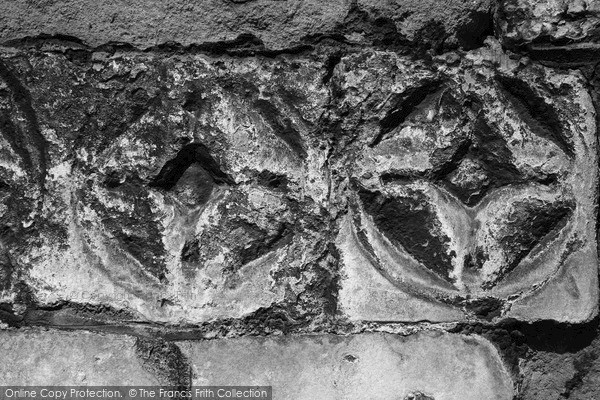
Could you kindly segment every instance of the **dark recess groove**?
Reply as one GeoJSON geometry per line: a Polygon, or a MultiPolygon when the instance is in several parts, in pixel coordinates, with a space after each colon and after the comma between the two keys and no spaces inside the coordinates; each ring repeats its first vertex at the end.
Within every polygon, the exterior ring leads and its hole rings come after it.
{"type": "Polygon", "coordinates": [[[149,186],[169,190],[173,188],[184,173],[193,163],[198,162],[210,175],[216,184],[234,184],[234,180],[222,171],[218,163],[211,155],[207,147],[199,143],[193,143],[185,146],[180,150],[175,158],[167,162],[155,178],[150,182],[149,186]]]}
{"type": "Polygon", "coordinates": [[[386,136],[390,132],[402,124],[412,111],[424,101],[426,97],[439,89],[441,85],[441,81],[427,81],[417,87],[408,89],[407,91],[399,95],[393,100],[394,104],[391,111],[380,121],[380,133],[370,142],[370,148],[378,145],[386,136]]]}

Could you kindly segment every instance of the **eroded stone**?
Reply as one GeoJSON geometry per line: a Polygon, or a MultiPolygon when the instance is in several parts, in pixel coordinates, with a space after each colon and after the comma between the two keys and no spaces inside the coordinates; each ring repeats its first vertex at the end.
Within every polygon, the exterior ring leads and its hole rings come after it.
{"type": "MultiPolygon", "coordinates": [[[[4,87],[0,103],[5,124],[1,125],[3,155],[1,177],[7,189],[3,219],[9,228],[3,238],[15,275],[12,283],[19,281],[30,287],[29,293],[41,304],[64,302],[98,304],[134,311],[140,318],[174,322],[240,317],[281,302],[320,278],[314,270],[324,261],[327,244],[323,239],[329,229],[324,207],[329,189],[325,169],[326,149],[316,145],[314,132],[328,95],[322,84],[323,68],[318,60],[280,57],[276,59],[249,58],[244,60],[198,56],[159,57],[137,53],[95,56],[76,64],[65,55],[28,52],[6,54],[0,70],[4,87]]],[[[4,298],[15,300],[20,290],[7,282],[4,298]]]]}
{"type": "Polygon", "coordinates": [[[526,320],[551,318],[561,321],[587,321],[595,315],[598,301],[594,211],[597,170],[595,111],[583,76],[575,71],[558,71],[534,65],[527,67],[505,56],[491,40],[488,48],[471,52],[460,65],[426,65],[388,53],[369,52],[344,58],[331,79],[338,91],[338,124],[341,134],[338,171],[349,179],[340,185],[349,195],[350,212],[338,238],[345,270],[341,291],[341,305],[352,319],[381,320],[421,320],[442,321],[455,318],[457,313],[448,313],[448,305],[479,318],[514,317],[526,320]],[[431,304],[423,309],[424,299],[431,304]]]}
{"type": "Polygon", "coordinates": [[[513,399],[513,384],[495,349],[481,337],[457,335],[435,332],[422,332],[418,334],[404,337],[388,334],[365,334],[346,336],[323,335],[270,338],[241,338],[200,342],[184,342],[179,345],[192,364],[194,385],[205,385],[215,381],[220,384],[273,385],[273,396],[282,399],[309,399],[322,398],[333,399],[356,398],[383,399],[433,399],[437,400],[472,399],[513,399]]]}
{"type": "Polygon", "coordinates": [[[393,22],[397,29],[398,34],[412,42],[414,47],[418,47],[440,51],[444,49],[460,47],[466,49],[471,49],[481,46],[486,37],[493,34],[493,3],[487,0],[479,0],[475,1],[461,0],[446,2],[431,0],[420,1],[416,0],[393,1],[389,0],[358,0],[357,9],[364,10],[370,14],[372,19],[382,25],[384,20],[393,22]]]}
{"type": "Polygon", "coordinates": [[[581,42],[598,42],[600,38],[600,7],[597,1],[591,0],[504,0],[498,2],[497,20],[496,24],[502,39],[507,45],[517,46],[528,44],[563,45],[581,42]]]}
{"type": "Polygon", "coordinates": [[[293,50],[309,44],[317,43],[323,38],[343,38],[343,42],[388,47],[406,47],[412,45],[424,49],[440,50],[446,47],[458,47],[471,48],[479,46],[485,36],[492,34],[492,19],[490,0],[470,1],[464,0],[441,3],[435,0],[398,2],[386,0],[367,0],[359,1],[339,0],[323,3],[315,0],[282,2],[265,0],[242,1],[224,0],[205,1],[201,4],[172,0],[167,1],[147,0],[132,5],[112,0],[92,1],[30,2],[20,0],[0,3],[0,42],[25,42],[32,37],[54,36],[62,43],[72,47],[87,45],[95,47],[113,43],[125,43],[143,49],[176,43],[183,46],[198,45],[209,51],[223,51],[229,48],[243,48],[268,51],[293,50]]]}
{"type": "Polygon", "coordinates": [[[529,335],[530,345],[536,351],[531,353],[520,362],[520,372],[523,377],[520,395],[524,400],[545,399],[560,399],[564,398],[582,400],[592,399],[600,396],[600,354],[599,350],[600,344],[597,335],[597,320],[588,324],[577,327],[567,327],[559,326],[549,330],[547,326],[541,326],[532,330],[533,335],[529,335]]]}
{"type": "Polygon", "coordinates": [[[252,45],[265,46],[270,49],[283,49],[297,46],[303,37],[331,30],[342,21],[350,6],[350,0],[340,0],[324,3],[314,0],[308,1],[276,2],[265,0],[242,2],[223,0],[214,0],[194,3],[178,0],[168,1],[150,0],[129,4],[112,0],[97,1],[71,1],[30,3],[26,1],[4,2],[0,5],[0,36],[3,41],[44,34],[73,37],[95,47],[112,42],[124,42],[142,49],[170,42],[177,42],[183,45],[235,41],[252,45]]]}
{"type": "Polygon", "coordinates": [[[529,57],[546,65],[564,67],[579,67],[596,65],[600,56],[600,8],[597,2],[592,0],[555,0],[549,1],[527,0],[509,0],[498,2],[496,17],[496,30],[500,39],[506,47],[519,52],[526,51],[529,57]]]}

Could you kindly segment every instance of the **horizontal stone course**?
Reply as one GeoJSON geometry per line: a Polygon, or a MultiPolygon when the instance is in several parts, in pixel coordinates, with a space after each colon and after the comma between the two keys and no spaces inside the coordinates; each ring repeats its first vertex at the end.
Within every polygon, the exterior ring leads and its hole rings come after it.
{"type": "Polygon", "coordinates": [[[511,379],[492,344],[479,337],[437,332],[423,332],[410,336],[370,333],[347,336],[325,335],[277,337],[248,337],[196,342],[182,342],[178,344],[192,366],[193,385],[273,385],[273,397],[279,400],[288,399],[410,399],[419,394],[438,400],[488,400],[513,399],[513,387],[511,379]]]}
{"type": "Polygon", "coordinates": [[[136,355],[136,338],[119,335],[102,335],[84,331],[74,332],[19,330],[17,331],[0,331],[0,352],[2,360],[0,364],[0,386],[83,385],[87,386],[112,385],[150,385],[167,384],[152,373],[143,364],[143,360],[136,355]]]}
{"type": "Polygon", "coordinates": [[[598,106],[600,102],[600,0],[119,0],[0,0],[0,385],[157,385],[184,388],[201,385],[272,386],[274,399],[457,400],[600,400],[600,351],[598,265],[598,106]]]}
{"type": "Polygon", "coordinates": [[[397,2],[386,0],[371,0],[355,3],[349,0],[338,0],[323,2],[316,0],[302,1],[298,0],[286,1],[259,0],[249,1],[213,0],[194,2],[182,0],[127,2],[122,0],[99,0],[38,1],[17,0],[0,2],[0,42],[42,35],[56,35],[74,38],[94,47],[113,42],[123,42],[141,48],[147,48],[173,41],[185,45],[224,42],[251,38],[254,43],[262,42],[267,49],[281,50],[316,41],[322,37],[345,37],[348,41],[360,44],[383,44],[397,39],[418,40],[430,30],[435,31],[454,45],[458,44],[455,34],[462,38],[458,42],[467,40],[465,33],[470,31],[475,40],[491,27],[490,0],[441,2],[434,0],[397,2]],[[375,30],[373,35],[366,30],[375,30]]]}

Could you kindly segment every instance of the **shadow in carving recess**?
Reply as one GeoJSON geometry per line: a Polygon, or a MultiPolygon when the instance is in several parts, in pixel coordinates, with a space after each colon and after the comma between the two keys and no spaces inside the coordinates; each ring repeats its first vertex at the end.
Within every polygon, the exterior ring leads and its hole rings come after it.
{"type": "Polygon", "coordinates": [[[277,108],[273,104],[266,100],[259,99],[254,102],[254,106],[257,108],[261,115],[271,127],[276,135],[282,139],[300,158],[306,158],[307,154],[304,148],[300,134],[292,125],[292,121],[287,117],[283,116],[277,108]]]}
{"type": "Polygon", "coordinates": [[[168,190],[172,189],[188,168],[194,163],[199,163],[204,170],[211,176],[215,183],[220,184],[235,184],[234,180],[224,172],[221,169],[217,161],[211,155],[207,147],[199,143],[187,144],[183,149],[181,149],[175,158],[167,162],[156,177],[150,182],[149,186],[168,190]]]}
{"type": "Polygon", "coordinates": [[[546,103],[544,99],[537,95],[535,91],[524,82],[522,80],[500,75],[497,75],[496,79],[503,91],[507,99],[513,106],[517,112],[521,120],[525,121],[530,127],[533,133],[543,138],[546,138],[553,142],[567,154],[572,157],[574,154],[573,144],[569,142],[562,132],[562,125],[556,113],[551,106],[546,103]]]}
{"type": "Polygon", "coordinates": [[[442,234],[437,235],[433,234],[441,231],[437,217],[423,194],[415,191],[409,192],[408,196],[388,198],[378,192],[373,192],[360,188],[358,192],[365,211],[372,216],[375,224],[390,241],[406,249],[407,252],[447,281],[452,282],[449,273],[452,269],[451,259],[456,253],[448,251],[450,238],[442,234]]]}
{"type": "Polygon", "coordinates": [[[409,89],[401,94],[397,94],[392,101],[394,105],[391,111],[380,121],[380,132],[369,145],[371,147],[378,145],[389,133],[403,123],[410,114],[430,95],[439,90],[442,84],[440,81],[427,81],[417,87],[409,89]]]}
{"type": "Polygon", "coordinates": [[[40,190],[44,191],[44,184],[47,166],[46,157],[47,142],[41,133],[37,118],[32,103],[31,95],[27,89],[2,61],[0,61],[0,77],[5,83],[10,91],[9,93],[17,107],[16,112],[21,113],[27,129],[21,130],[15,125],[10,116],[0,112],[0,126],[5,134],[6,139],[14,150],[22,159],[28,171],[35,171],[34,177],[40,186],[40,190]]]}
{"type": "Polygon", "coordinates": [[[294,235],[293,230],[286,224],[281,224],[277,232],[273,235],[263,231],[258,228],[261,232],[263,237],[259,240],[254,241],[248,246],[240,250],[240,261],[242,265],[244,265],[261,257],[266,254],[274,251],[290,243],[294,235]]]}

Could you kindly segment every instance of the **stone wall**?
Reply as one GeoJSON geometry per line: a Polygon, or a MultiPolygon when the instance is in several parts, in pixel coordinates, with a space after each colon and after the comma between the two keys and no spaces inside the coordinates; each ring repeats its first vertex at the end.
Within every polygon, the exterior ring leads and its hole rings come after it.
{"type": "Polygon", "coordinates": [[[597,108],[600,103],[600,3],[593,0],[204,0],[94,0],[0,0],[0,385],[14,385],[272,385],[275,399],[487,399],[600,399],[600,359],[597,220],[598,172],[597,108]]]}

